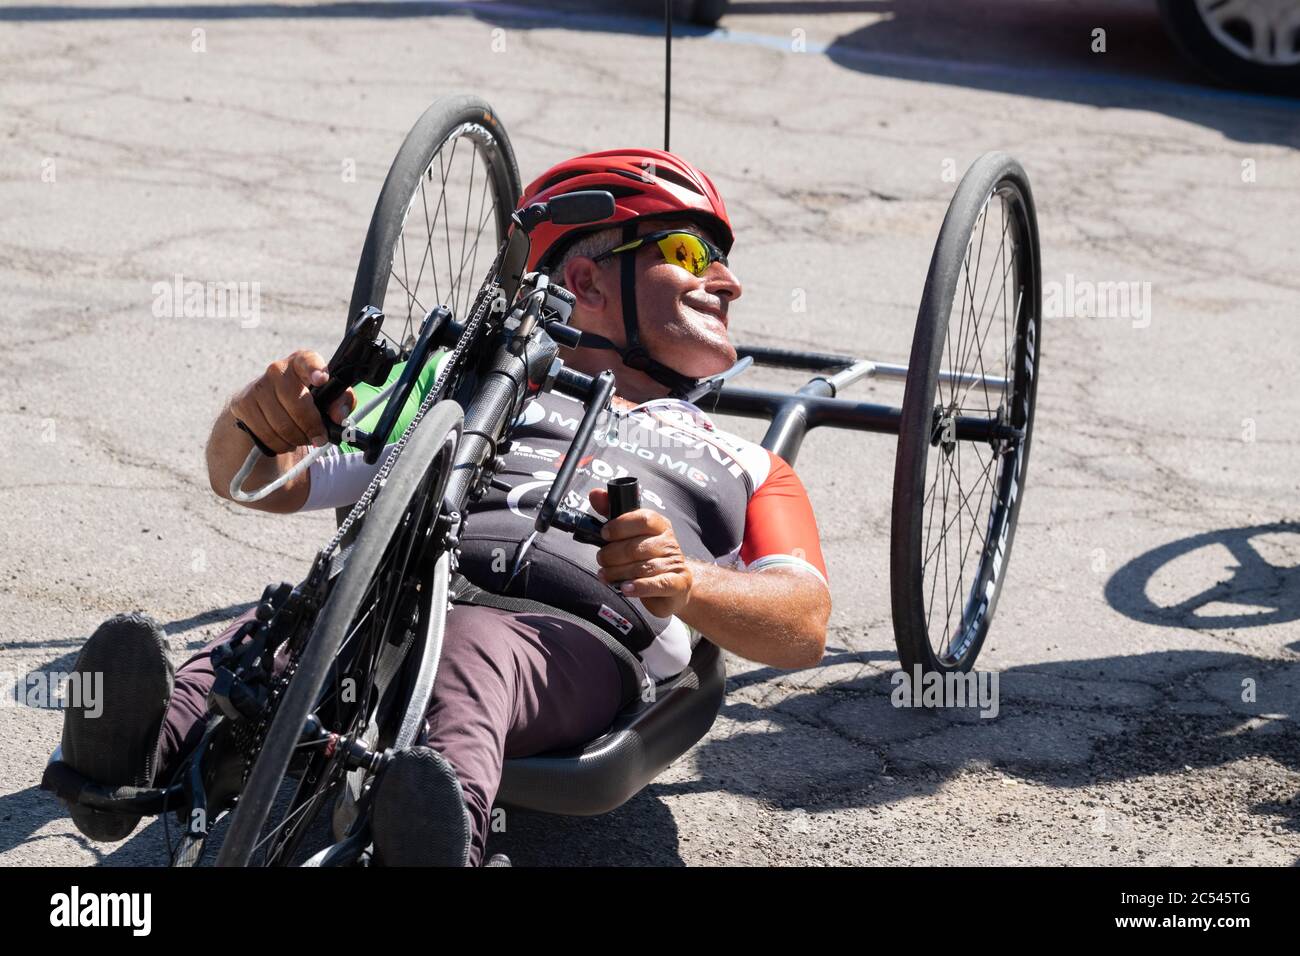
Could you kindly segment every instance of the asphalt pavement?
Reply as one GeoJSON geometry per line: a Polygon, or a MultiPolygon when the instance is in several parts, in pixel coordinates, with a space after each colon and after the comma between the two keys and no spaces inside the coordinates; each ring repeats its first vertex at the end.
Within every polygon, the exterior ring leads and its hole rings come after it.
{"type": "MultiPolygon", "coordinates": [[[[919,2],[735,3],[717,31],[681,26],[674,48],[672,146],[710,173],[726,198],[738,235],[732,263],[745,288],[731,315],[737,340],[905,362],[932,247],[959,174],[990,148],[1018,156],[1034,184],[1049,302],[1040,345],[1038,417],[1022,515],[1003,594],[979,668],[999,672],[997,717],[891,707],[895,653],[887,582],[894,439],[826,429],[811,433],[797,463],[820,519],[835,602],[823,665],[787,673],[730,658],[726,704],[708,737],[623,808],[597,819],[513,813],[493,844],[520,864],[1295,864],[1300,858],[1300,405],[1294,364],[1300,355],[1300,102],[1211,88],[1168,47],[1152,2],[919,2]],[[1132,283],[1124,309],[1096,304],[1103,283],[1132,283]],[[1092,52],[1095,29],[1106,30],[1107,52],[1092,52]]],[[[0,459],[0,670],[18,677],[69,668],[82,641],[111,613],[142,609],[164,623],[178,662],[276,581],[299,578],[334,526],[327,515],[276,517],[241,510],[211,494],[202,459],[209,424],[225,398],[276,358],[302,346],[328,353],[338,339],[372,205],[405,131],[436,96],[469,91],[489,99],[511,135],[524,180],[570,154],[625,144],[662,145],[662,23],[610,5],[86,2],[0,7],[0,315],[7,347],[0,410],[8,451],[0,459]],[[177,279],[256,284],[257,317],[193,318],[157,308],[158,288],[177,279]]],[[[0,864],[158,864],[160,823],[111,846],[88,843],[37,784],[62,722],[49,704],[7,701],[0,709],[0,864]]],[[[856,394],[895,403],[902,389],[879,381],[856,394]]],[[[753,372],[752,383],[798,385],[794,376],[753,372]]],[[[755,422],[728,422],[756,438],[755,422]]]]}

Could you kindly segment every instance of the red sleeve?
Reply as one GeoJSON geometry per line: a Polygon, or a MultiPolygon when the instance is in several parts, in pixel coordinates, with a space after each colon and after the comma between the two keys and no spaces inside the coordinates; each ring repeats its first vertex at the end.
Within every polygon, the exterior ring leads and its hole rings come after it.
{"type": "Polygon", "coordinates": [[[770,558],[765,565],[794,564],[805,561],[826,580],[826,569],[813,510],[803,485],[794,471],[783,459],[769,451],[770,467],[768,475],[749,500],[740,557],[747,567],[770,558]],[[796,559],[782,563],[781,558],[796,559]]]}

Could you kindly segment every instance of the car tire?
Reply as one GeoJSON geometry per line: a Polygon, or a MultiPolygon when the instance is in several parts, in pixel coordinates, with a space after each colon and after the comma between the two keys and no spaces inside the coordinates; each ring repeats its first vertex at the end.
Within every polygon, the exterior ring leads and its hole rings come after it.
{"type": "Polygon", "coordinates": [[[1159,7],[1166,31],[1185,57],[1222,84],[1281,95],[1300,96],[1300,49],[1283,54],[1275,51],[1271,58],[1283,62],[1267,62],[1250,56],[1243,22],[1231,22],[1220,25],[1208,19],[1200,0],[1160,0],[1159,7]]]}

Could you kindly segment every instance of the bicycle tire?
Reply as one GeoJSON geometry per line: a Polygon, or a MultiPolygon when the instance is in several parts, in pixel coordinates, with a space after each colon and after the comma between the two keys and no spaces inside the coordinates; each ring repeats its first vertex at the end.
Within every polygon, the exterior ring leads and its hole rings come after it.
{"type": "MultiPolygon", "coordinates": [[[[404,284],[395,280],[394,261],[398,249],[404,249],[405,230],[416,199],[423,195],[422,183],[437,161],[442,171],[440,156],[449,143],[453,148],[450,162],[454,166],[455,148],[461,137],[469,136],[475,147],[474,157],[482,157],[489,174],[482,182],[491,186],[493,206],[496,210],[494,243],[486,258],[490,262],[510,230],[510,218],[522,194],[518,168],[508,134],[490,104],[474,95],[452,95],[438,98],[423,113],[405,137],[389,169],[375,205],[359,260],[344,328],[367,305],[386,310],[385,334],[392,334],[395,311],[387,299],[395,284],[400,288],[404,284]]],[[[414,301],[408,301],[395,340],[403,345],[423,318],[413,313],[414,301]]],[[[343,523],[350,509],[336,509],[336,522],[343,523]]],[[[407,289],[413,299],[418,299],[421,284],[418,277],[414,289],[407,289]]],[[[477,282],[480,277],[468,276],[469,282],[477,282]]],[[[455,314],[454,319],[463,320],[465,315],[455,314]]],[[[435,292],[442,292],[435,281],[435,292]]]]}
{"type": "Polygon", "coordinates": [[[329,669],[343,639],[361,611],[363,601],[420,489],[427,488],[427,501],[441,502],[461,434],[464,413],[455,402],[443,401],[432,407],[416,428],[383,487],[372,502],[342,571],[337,576],[312,630],[234,810],[230,826],[216,861],[218,866],[244,866],[250,862],[309,715],[317,703],[329,669]],[[440,471],[429,479],[433,468],[440,471]]]}
{"type": "MultiPolygon", "coordinates": [[[[435,99],[409,131],[392,163],[376,203],[360,257],[347,317],[354,318],[367,304],[383,310],[394,283],[394,258],[405,237],[404,231],[417,198],[425,197],[422,180],[431,174],[446,145],[453,146],[447,165],[454,166],[455,152],[460,140],[468,136],[487,168],[495,216],[495,242],[485,252],[489,264],[509,232],[511,216],[522,194],[517,164],[507,132],[489,103],[473,95],[455,95],[435,99]]],[[[454,281],[477,283],[482,276],[464,274],[464,261],[454,281]]],[[[408,301],[405,334],[409,334],[412,322],[417,328],[423,314],[414,318],[408,301]]],[[[441,303],[456,311],[456,319],[465,318],[450,300],[441,303]]],[[[422,273],[410,293],[419,296],[422,273]]],[[[470,300],[478,285],[467,287],[470,300]]],[[[436,225],[437,209],[431,222],[436,225]]],[[[450,222],[450,213],[442,222],[450,222]]]]}
{"type": "Polygon", "coordinates": [[[891,600],[895,639],[901,664],[907,673],[969,671],[984,643],[1002,587],[1021,505],[1033,427],[1041,340],[1041,280],[1036,214],[1027,175],[1016,160],[1000,152],[979,157],[962,179],[947,212],[934,249],[919,310],[906,379],[895,468],[891,522],[891,600]],[[1023,433],[1020,441],[990,445],[978,502],[972,510],[961,484],[961,448],[973,447],[977,462],[985,463],[977,442],[952,440],[957,416],[994,417],[989,390],[981,388],[984,408],[963,405],[975,386],[940,376],[941,365],[958,365],[948,371],[1004,382],[996,415],[1023,433]],[[999,260],[1008,261],[999,281],[1003,306],[1002,375],[991,374],[984,363],[985,347],[993,338],[997,301],[982,340],[978,332],[999,260]],[[1002,218],[998,257],[992,263],[979,314],[966,330],[967,299],[973,315],[993,200],[998,199],[1002,218]],[[947,612],[942,630],[932,618],[940,574],[936,564],[941,547],[947,612]],[[1006,311],[1007,275],[1014,263],[1014,336],[1006,311]],[[955,350],[952,341],[955,300],[963,276],[960,319],[955,350]],[[970,578],[965,577],[966,561],[978,534],[981,542],[970,578]],[[948,532],[957,525],[956,568],[952,568],[948,532]],[[984,532],[979,531],[984,494],[992,487],[984,532]],[[932,544],[935,511],[941,499],[940,538],[932,544]],[[958,493],[949,521],[949,498],[955,473],[958,493]],[[963,510],[970,519],[970,535],[963,551],[963,510]],[[1012,252],[1006,256],[1005,238],[1014,225],[1012,252]],[[975,261],[974,289],[970,288],[972,257],[975,261]],[[933,582],[927,587],[926,569],[933,570],[933,582]],[[951,614],[961,611],[954,628],[951,614]],[[935,631],[943,641],[935,648],[935,631]],[[927,473],[933,476],[927,494],[927,473]],[[966,364],[972,353],[978,362],[966,364]]]}

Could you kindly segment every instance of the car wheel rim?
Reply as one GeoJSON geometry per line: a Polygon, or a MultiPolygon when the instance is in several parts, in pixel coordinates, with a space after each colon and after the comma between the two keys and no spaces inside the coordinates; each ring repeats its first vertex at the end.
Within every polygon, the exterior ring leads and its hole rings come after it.
{"type": "Polygon", "coordinates": [[[1250,62],[1271,67],[1286,67],[1300,65],[1300,7],[1291,0],[1196,0],[1196,10],[1215,41],[1235,55],[1250,62]]]}

